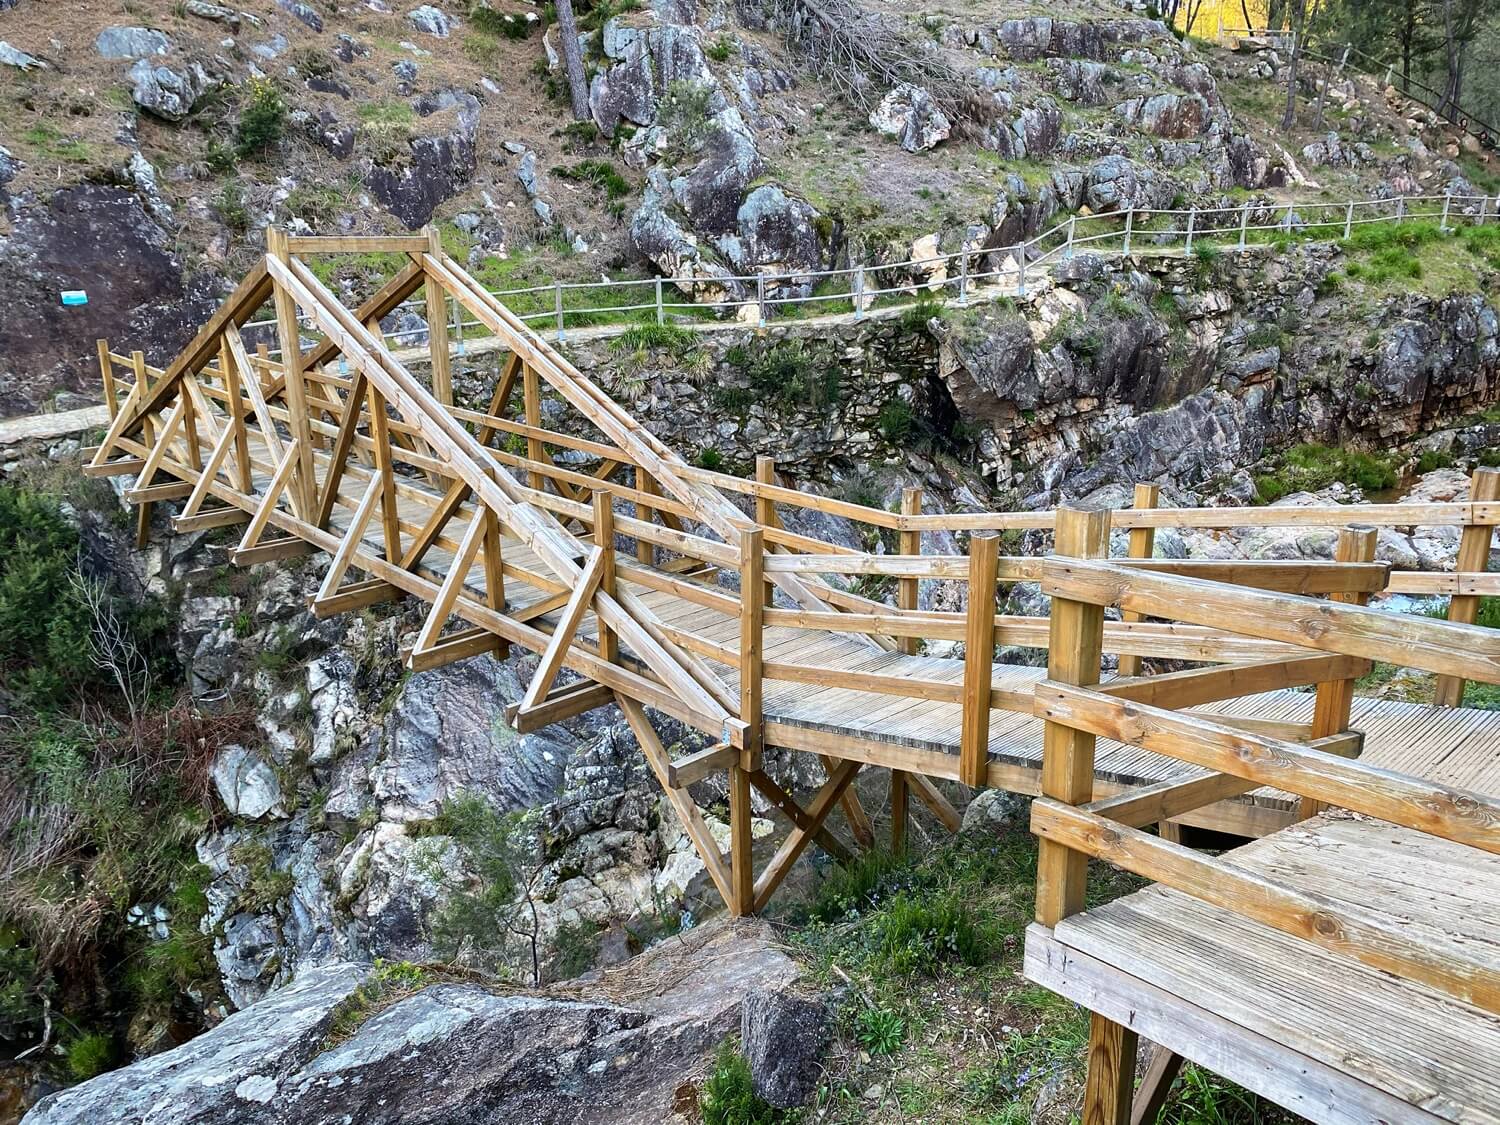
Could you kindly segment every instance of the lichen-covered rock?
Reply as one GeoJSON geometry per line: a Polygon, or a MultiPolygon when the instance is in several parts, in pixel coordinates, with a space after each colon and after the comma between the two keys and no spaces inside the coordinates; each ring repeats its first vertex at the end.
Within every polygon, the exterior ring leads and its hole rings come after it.
{"type": "Polygon", "coordinates": [[[141,58],[131,67],[127,76],[131,83],[131,99],[143,109],[164,120],[174,122],[181,121],[189,115],[197,101],[210,86],[210,78],[200,65],[192,63],[176,69],[162,65],[154,65],[148,58],[141,58]]]}
{"type": "Polygon", "coordinates": [[[423,5],[408,12],[408,20],[416,30],[438,38],[446,38],[452,33],[453,19],[440,9],[432,5],[423,5]]]}
{"type": "Polygon", "coordinates": [[[19,49],[4,41],[0,41],[0,64],[23,70],[40,69],[46,69],[47,64],[37,57],[19,49]]]}
{"type": "Polygon", "coordinates": [[[904,81],[889,91],[869,114],[869,124],[878,131],[895,139],[907,152],[917,152],[933,148],[951,135],[952,126],[927,89],[904,81]]]}
{"type": "Polygon", "coordinates": [[[755,1093],[770,1105],[788,1109],[806,1104],[822,1075],[824,1050],[831,1036],[828,1006],[822,998],[799,995],[785,990],[753,992],[744,999],[741,1022],[741,1049],[748,1063],[755,1093]]]}
{"type": "Polygon", "coordinates": [[[321,32],[324,26],[322,18],[318,12],[310,6],[300,0],[277,0],[277,6],[291,15],[310,29],[316,32],[321,32]]]}
{"type": "Polygon", "coordinates": [[[169,53],[170,42],[165,34],[157,30],[140,27],[113,26],[102,29],[96,38],[95,49],[103,59],[139,59],[151,56],[163,56],[169,53]]]}
{"type": "Polygon", "coordinates": [[[737,216],[738,237],[721,241],[721,247],[738,271],[763,269],[778,273],[792,273],[816,270],[820,263],[819,241],[813,225],[817,212],[805,202],[788,196],[779,186],[767,184],[755,189],[746,196],[737,216]]]}

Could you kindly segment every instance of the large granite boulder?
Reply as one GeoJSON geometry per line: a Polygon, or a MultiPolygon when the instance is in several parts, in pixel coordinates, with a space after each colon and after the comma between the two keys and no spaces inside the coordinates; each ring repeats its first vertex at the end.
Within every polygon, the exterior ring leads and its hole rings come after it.
{"type": "Polygon", "coordinates": [[[479,983],[436,983],[398,1000],[362,1021],[345,1016],[342,1042],[327,1042],[335,1018],[354,1009],[344,1003],[370,972],[366,966],[343,963],[304,972],[297,980],[186,1044],[45,1099],[24,1120],[24,1125],[145,1125],[169,1121],[176,1125],[485,1125],[501,1121],[572,1124],[583,1121],[655,1124],[670,1116],[682,1086],[700,1073],[719,1042],[739,1028],[744,997],[784,992],[796,983],[800,970],[779,948],[769,927],[753,922],[706,927],[658,945],[604,983],[573,982],[547,991],[492,990],[479,983]]]}
{"type": "Polygon", "coordinates": [[[909,152],[917,152],[932,148],[950,136],[952,126],[927,89],[904,81],[889,91],[869,114],[869,123],[878,131],[897,140],[903,149],[909,152]]]}

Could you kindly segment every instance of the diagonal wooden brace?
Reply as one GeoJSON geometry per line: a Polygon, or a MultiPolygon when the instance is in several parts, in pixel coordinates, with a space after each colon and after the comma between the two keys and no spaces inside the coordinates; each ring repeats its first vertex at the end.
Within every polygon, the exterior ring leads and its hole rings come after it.
{"type": "Polygon", "coordinates": [[[541,703],[562,667],[564,657],[603,577],[607,555],[603,548],[596,546],[591,549],[581,576],[572,593],[518,710],[518,715],[523,716],[541,703]]]}

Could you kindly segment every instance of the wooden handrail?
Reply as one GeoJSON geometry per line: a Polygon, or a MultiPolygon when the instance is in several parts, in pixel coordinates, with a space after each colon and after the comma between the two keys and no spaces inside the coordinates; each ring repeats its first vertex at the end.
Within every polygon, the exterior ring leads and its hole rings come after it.
{"type": "Polygon", "coordinates": [[[1284,594],[1271,593],[1194,578],[1152,573],[1113,562],[1048,558],[1041,584],[1043,593],[1099,606],[1112,605],[1156,617],[1224,628],[1246,635],[1500,684],[1500,632],[1476,626],[1455,624],[1284,594]]]}

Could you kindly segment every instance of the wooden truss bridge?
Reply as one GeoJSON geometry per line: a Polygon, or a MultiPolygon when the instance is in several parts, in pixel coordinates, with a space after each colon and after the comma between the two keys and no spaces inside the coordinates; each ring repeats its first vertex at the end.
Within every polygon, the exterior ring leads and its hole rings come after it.
{"type": "Polygon", "coordinates": [[[850,784],[864,769],[889,771],[891,843],[902,846],[913,794],[952,829],[959,819],[935,779],[1034,793],[1032,830],[1041,837],[1037,921],[1027,937],[1026,973],[1094,1011],[1085,1121],[1152,1120],[1181,1059],[1192,1059],[1316,1121],[1500,1121],[1500,714],[1460,708],[1466,680],[1500,683],[1500,633],[1473,625],[1480,596],[1500,594],[1500,576],[1486,569],[1500,517],[1500,473],[1480,470],[1463,502],[1272,509],[1162,509],[1149,485],[1126,511],[926,514],[915,488],[893,513],[798,491],[763,458],[751,480],[688,466],[448,258],[434,237],[302,239],[273,230],[265,257],[169,367],[99,349],[110,427],[85,467],[92,476],[125,476],[146,537],[154,504],[178,502],[174,529],[241,528],[233,559],[242,565],[319,553],[328,563],[312,609],[323,616],[408,597],[430,607],[405,661],[416,671],[517,646],[538,655],[534,676],[509,718],[521,731],[617,704],[731,911],[760,911],[808,844],[849,856],[829,817],[839,808],[858,847],[873,842],[871,822],[850,784]],[[1316,562],[1154,559],[1156,527],[1325,526],[1333,557],[1316,562]],[[455,402],[444,307],[451,298],[509,349],[478,409],[455,402]],[[339,302],[303,260],[311,254],[395,251],[406,264],[355,310],[339,302]],[[1374,560],[1378,527],[1447,526],[1461,543],[1453,573],[1403,572],[1374,560]],[[428,372],[421,378],[396,358],[378,320],[420,290],[432,311],[428,372]],[[1355,699],[1352,686],[1377,660],[1437,674],[1437,705],[1355,699]],[[762,770],[768,747],[820,755],[828,779],[805,805],[762,770]],[[1091,855],[1149,877],[1149,889],[1085,910],[1084,876],[1091,855]],[[712,773],[728,774],[731,847],[722,855],[689,788],[712,773]],[[792,529],[806,512],[844,518],[882,541],[883,553],[859,552],[792,529]],[[781,845],[758,873],[751,862],[753,794],[790,823],[781,845]],[[1447,622],[1378,611],[1364,603],[1388,591],[1449,597],[1447,622]],[[998,587],[1034,581],[1053,600],[1050,618],[996,614],[998,587]],[[713,740],[707,750],[672,760],[648,713],[676,718],[713,740]],[[278,327],[281,361],[247,350],[239,327],[269,303],[278,327]],[[1182,846],[1183,823],[1255,838],[1217,857],[1182,846]],[[1055,547],[1047,557],[1001,555],[1001,531],[1051,529],[1055,547]],[[924,590],[946,582],[963,587],[964,612],[921,609],[924,590]],[[1046,668],[996,663],[997,645],[1046,649],[1046,668]],[[966,555],[924,552],[924,532],[966,535],[966,555]],[[1131,1110],[1138,1034],[1158,1044],[1131,1110]],[[1126,531],[1125,556],[1109,558],[1111,528],[1126,531]],[[1119,655],[1106,679],[1102,653],[1119,655]]]}

